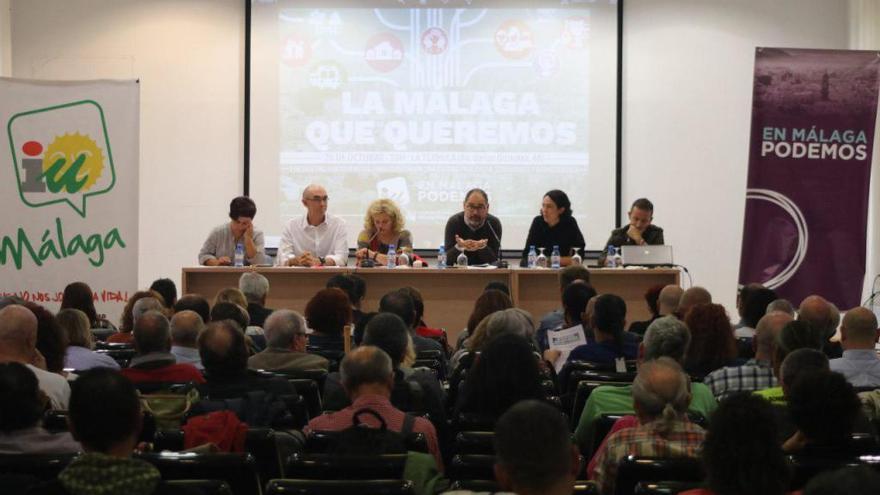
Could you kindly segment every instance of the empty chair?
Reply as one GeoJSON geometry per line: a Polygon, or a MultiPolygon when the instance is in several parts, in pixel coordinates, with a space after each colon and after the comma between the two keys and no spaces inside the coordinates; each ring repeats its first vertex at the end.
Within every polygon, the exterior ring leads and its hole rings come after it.
{"type": "Polygon", "coordinates": [[[286,475],[290,478],[322,480],[335,480],[339,479],[356,480],[385,479],[402,479],[407,458],[407,454],[390,454],[359,456],[345,456],[330,454],[301,454],[297,453],[288,458],[285,468],[286,475]]]}
{"type": "Polygon", "coordinates": [[[575,391],[570,394],[572,407],[571,419],[573,428],[577,426],[584,408],[590,395],[597,387],[605,385],[610,386],[622,386],[631,385],[635,377],[635,373],[631,372],[619,373],[613,372],[580,370],[571,374],[569,381],[569,390],[573,389],[575,391]]]}
{"type": "Polygon", "coordinates": [[[270,481],[267,485],[265,495],[347,495],[355,493],[362,495],[410,495],[414,493],[412,481],[402,480],[316,480],[281,479],[270,481]]]}
{"type": "Polygon", "coordinates": [[[630,495],[634,493],[635,487],[639,482],[664,481],[678,481],[699,482],[704,479],[704,472],[699,460],[690,458],[673,458],[669,459],[647,458],[640,458],[633,456],[628,456],[621,461],[618,468],[614,492],[618,495],[630,495]]]}
{"type": "Polygon", "coordinates": [[[454,443],[454,452],[457,454],[473,454],[494,455],[494,432],[490,431],[459,431],[456,435],[454,443]]]}
{"type": "Polygon", "coordinates": [[[178,453],[148,453],[135,456],[152,464],[160,471],[163,480],[209,479],[225,481],[231,488],[234,495],[246,495],[257,494],[261,492],[262,485],[255,459],[251,454],[234,454],[230,453],[210,454],[178,453]]]}
{"type": "MultiPolygon", "coordinates": [[[[254,456],[261,478],[267,480],[283,476],[282,467],[283,462],[276,439],[276,434],[271,428],[249,428],[246,435],[244,451],[254,456]]],[[[185,442],[184,432],[180,430],[161,430],[156,432],[154,439],[154,448],[158,451],[166,450],[176,452],[183,450],[185,442]]]]}
{"type": "Polygon", "coordinates": [[[494,472],[495,455],[467,454],[462,454],[454,456],[447,471],[447,476],[452,480],[495,480],[494,472]]]}
{"type": "MultiPolygon", "coordinates": [[[[308,453],[320,454],[332,452],[337,444],[343,431],[328,431],[312,430],[306,438],[306,444],[305,448],[308,453]]],[[[424,434],[419,432],[411,432],[404,438],[405,446],[408,451],[429,453],[427,440],[424,434]]]]}

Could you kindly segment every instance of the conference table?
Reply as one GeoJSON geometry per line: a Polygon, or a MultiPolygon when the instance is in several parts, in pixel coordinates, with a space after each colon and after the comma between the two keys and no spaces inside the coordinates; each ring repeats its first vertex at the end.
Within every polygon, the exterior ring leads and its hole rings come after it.
{"type": "MultiPolygon", "coordinates": [[[[419,289],[425,302],[424,319],[429,326],[446,329],[452,342],[464,328],[475,301],[489,282],[504,282],[509,286],[514,304],[532,314],[536,322],[546,313],[561,307],[558,275],[560,270],[540,269],[430,268],[374,268],[326,267],[310,268],[276,267],[188,267],[182,269],[182,294],[198,293],[212,301],[217,293],[225,287],[238,287],[238,280],[243,272],[255,271],[267,277],[270,287],[265,307],[294,309],[302,313],[309,299],[326,284],[330,277],[338,273],[351,273],[359,275],[366,281],[367,293],[362,308],[363,312],[376,311],[381,296],[394,289],[409,286],[419,289]]],[[[614,293],[623,298],[627,305],[627,322],[649,320],[651,316],[643,294],[651,285],[680,285],[680,270],[667,268],[590,268],[591,283],[599,293],[614,293]]]]}

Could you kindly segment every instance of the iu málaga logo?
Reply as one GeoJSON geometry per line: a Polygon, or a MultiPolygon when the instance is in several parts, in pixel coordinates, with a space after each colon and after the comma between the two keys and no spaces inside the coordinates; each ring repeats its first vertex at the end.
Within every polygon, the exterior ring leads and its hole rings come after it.
{"type": "Polygon", "coordinates": [[[10,146],[21,199],[27,206],[38,207],[67,202],[82,218],[86,216],[87,198],[109,192],[115,184],[115,169],[103,110],[97,102],[90,99],[19,113],[11,117],[7,125],[10,146]]]}

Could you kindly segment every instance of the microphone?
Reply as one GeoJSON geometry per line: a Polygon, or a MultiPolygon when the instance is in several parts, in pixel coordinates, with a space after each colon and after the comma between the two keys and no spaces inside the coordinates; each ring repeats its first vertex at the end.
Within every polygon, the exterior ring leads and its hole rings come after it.
{"type": "Polygon", "coordinates": [[[368,256],[369,251],[369,246],[372,242],[378,235],[379,231],[377,229],[376,232],[368,239],[367,244],[367,256],[361,259],[358,265],[361,268],[374,268],[376,265],[376,261],[368,256]]]}
{"type": "MultiPolygon", "coordinates": [[[[507,268],[508,263],[501,259],[501,242],[500,238],[495,231],[489,218],[487,218],[486,223],[495,240],[497,241],[499,245],[497,251],[495,252],[496,260],[493,264],[499,268],[507,268]]],[[[488,244],[487,242],[487,247],[489,247],[488,244]]]]}

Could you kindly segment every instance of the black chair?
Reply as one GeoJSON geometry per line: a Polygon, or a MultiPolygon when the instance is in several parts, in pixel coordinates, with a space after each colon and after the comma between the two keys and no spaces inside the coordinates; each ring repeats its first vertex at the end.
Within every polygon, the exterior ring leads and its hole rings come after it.
{"type": "Polygon", "coordinates": [[[478,493],[486,492],[489,493],[493,493],[501,491],[501,489],[497,482],[493,480],[458,480],[453,482],[450,486],[450,491],[468,491],[478,493]]]}
{"type": "Polygon", "coordinates": [[[328,373],[328,371],[324,369],[310,369],[306,370],[294,370],[274,371],[258,370],[265,373],[269,373],[289,379],[310,379],[317,382],[319,390],[323,390],[328,373]]]}
{"type": "Polygon", "coordinates": [[[473,454],[494,455],[494,432],[490,431],[461,431],[456,434],[454,444],[454,454],[473,454]]]}
{"type": "MultiPolygon", "coordinates": [[[[325,454],[330,452],[337,443],[342,431],[318,431],[312,430],[306,438],[306,443],[305,448],[306,452],[316,454],[325,454]]],[[[424,434],[419,432],[412,432],[404,439],[407,450],[426,453],[429,453],[427,440],[424,434]]]]}
{"type": "Polygon", "coordinates": [[[152,464],[160,471],[163,480],[175,480],[204,479],[225,481],[235,495],[249,495],[261,493],[262,485],[255,459],[251,454],[218,453],[214,454],[172,453],[148,453],[135,456],[152,464]]]}
{"type": "MultiPolygon", "coordinates": [[[[631,385],[635,377],[635,372],[618,373],[614,372],[594,371],[580,370],[572,373],[569,382],[570,389],[573,382],[575,383],[572,395],[571,417],[572,429],[576,428],[589,396],[597,387],[605,385],[612,386],[624,386],[631,385]]],[[[562,404],[565,405],[564,399],[562,404]]]]}
{"type": "Polygon", "coordinates": [[[296,389],[298,394],[304,399],[307,411],[310,419],[320,416],[323,410],[319,385],[317,381],[313,379],[303,378],[288,378],[288,380],[296,389]]]}
{"type": "Polygon", "coordinates": [[[414,494],[412,481],[403,480],[312,480],[290,479],[279,479],[268,482],[264,494],[269,495],[347,495],[355,493],[362,495],[410,495],[414,494]]]}
{"type": "Polygon", "coordinates": [[[880,473],[880,456],[868,455],[848,455],[842,452],[837,455],[821,455],[799,454],[788,456],[792,475],[789,490],[800,490],[814,477],[826,471],[833,471],[848,467],[867,465],[880,473]]]}
{"type": "Polygon", "coordinates": [[[49,410],[43,415],[43,427],[50,432],[56,433],[69,431],[69,426],[67,422],[67,411],[49,410]]]}
{"type": "Polygon", "coordinates": [[[495,480],[494,473],[495,455],[467,454],[462,454],[454,456],[447,470],[447,476],[452,480],[495,480]]]}
{"type": "Polygon", "coordinates": [[[297,453],[290,456],[286,462],[285,471],[287,477],[299,479],[324,480],[364,480],[387,479],[402,479],[407,458],[407,454],[388,454],[368,456],[344,456],[329,454],[303,454],[297,453]]]}
{"type": "Polygon", "coordinates": [[[164,482],[168,486],[178,488],[193,493],[197,493],[201,495],[233,495],[232,489],[225,481],[219,480],[172,480],[164,482]]]}
{"type": "Polygon", "coordinates": [[[31,488],[44,482],[43,480],[32,475],[22,474],[0,473],[0,493],[7,494],[18,494],[27,493],[31,488]]]}
{"type": "Polygon", "coordinates": [[[494,431],[494,427],[497,420],[496,416],[478,413],[461,413],[451,420],[451,430],[456,433],[462,431],[494,431]]]}
{"type": "Polygon", "coordinates": [[[666,481],[660,481],[658,482],[641,482],[636,485],[634,491],[634,495],[677,495],[678,493],[698,488],[701,486],[701,482],[666,481]]]}
{"type": "Polygon", "coordinates": [[[619,462],[615,486],[615,494],[620,495],[633,495],[638,482],[672,481],[701,482],[705,477],[702,466],[699,460],[691,458],[640,458],[633,456],[628,456],[619,462]]]}
{"type": "Polygon", "coordinates": [[[603,414],[595,420],[592,430],[592,447],[590,453],[597,452],[602,442],[606,437],[617,420],[618,420],[625,415],[620,414],[603,414]]]}
{"type": "Polygon", "coordinates": [[[136,355],[136,351],[132,348],[123,348],[119,349],[96,349],[95,352],[100,354],[104,354],[114,359],[121,368],[127,368],[130,362],[136,355]]]}
{"type": "MultiPolygon", "coordinates": [[[[276,440],[276,432],[269,428],[248,428],[245,440],[245,451],[253,455],[262,479],[271,479],[283,476],[282,467],[283,463],[276,440]]],[[[157,451],[166,450],[176,452],[184,450],[184,432],[180,430],[161,430],[156,432],[154,439],[154,446],[157,451]]]]}
{"type": "Polygon", "coordinates": [[[341,362],[345,355],[344,351],[332,349],[326,349],[316,346],[307,346],[307,352],[309,353],[319,355],[325,358],[329,361],[328,370],[330,372],[334,372],[338,371],[341,362]]]}
{"type": "MultiPolygon", "coordinates": [[[[58,475],[78,454],[4,454],[0,456],[0,475],[31,476],[43,481],[55,479],[58,475]]],[[[15,492],[3,490],[2,493],[15,493],[15,492]]]]}

